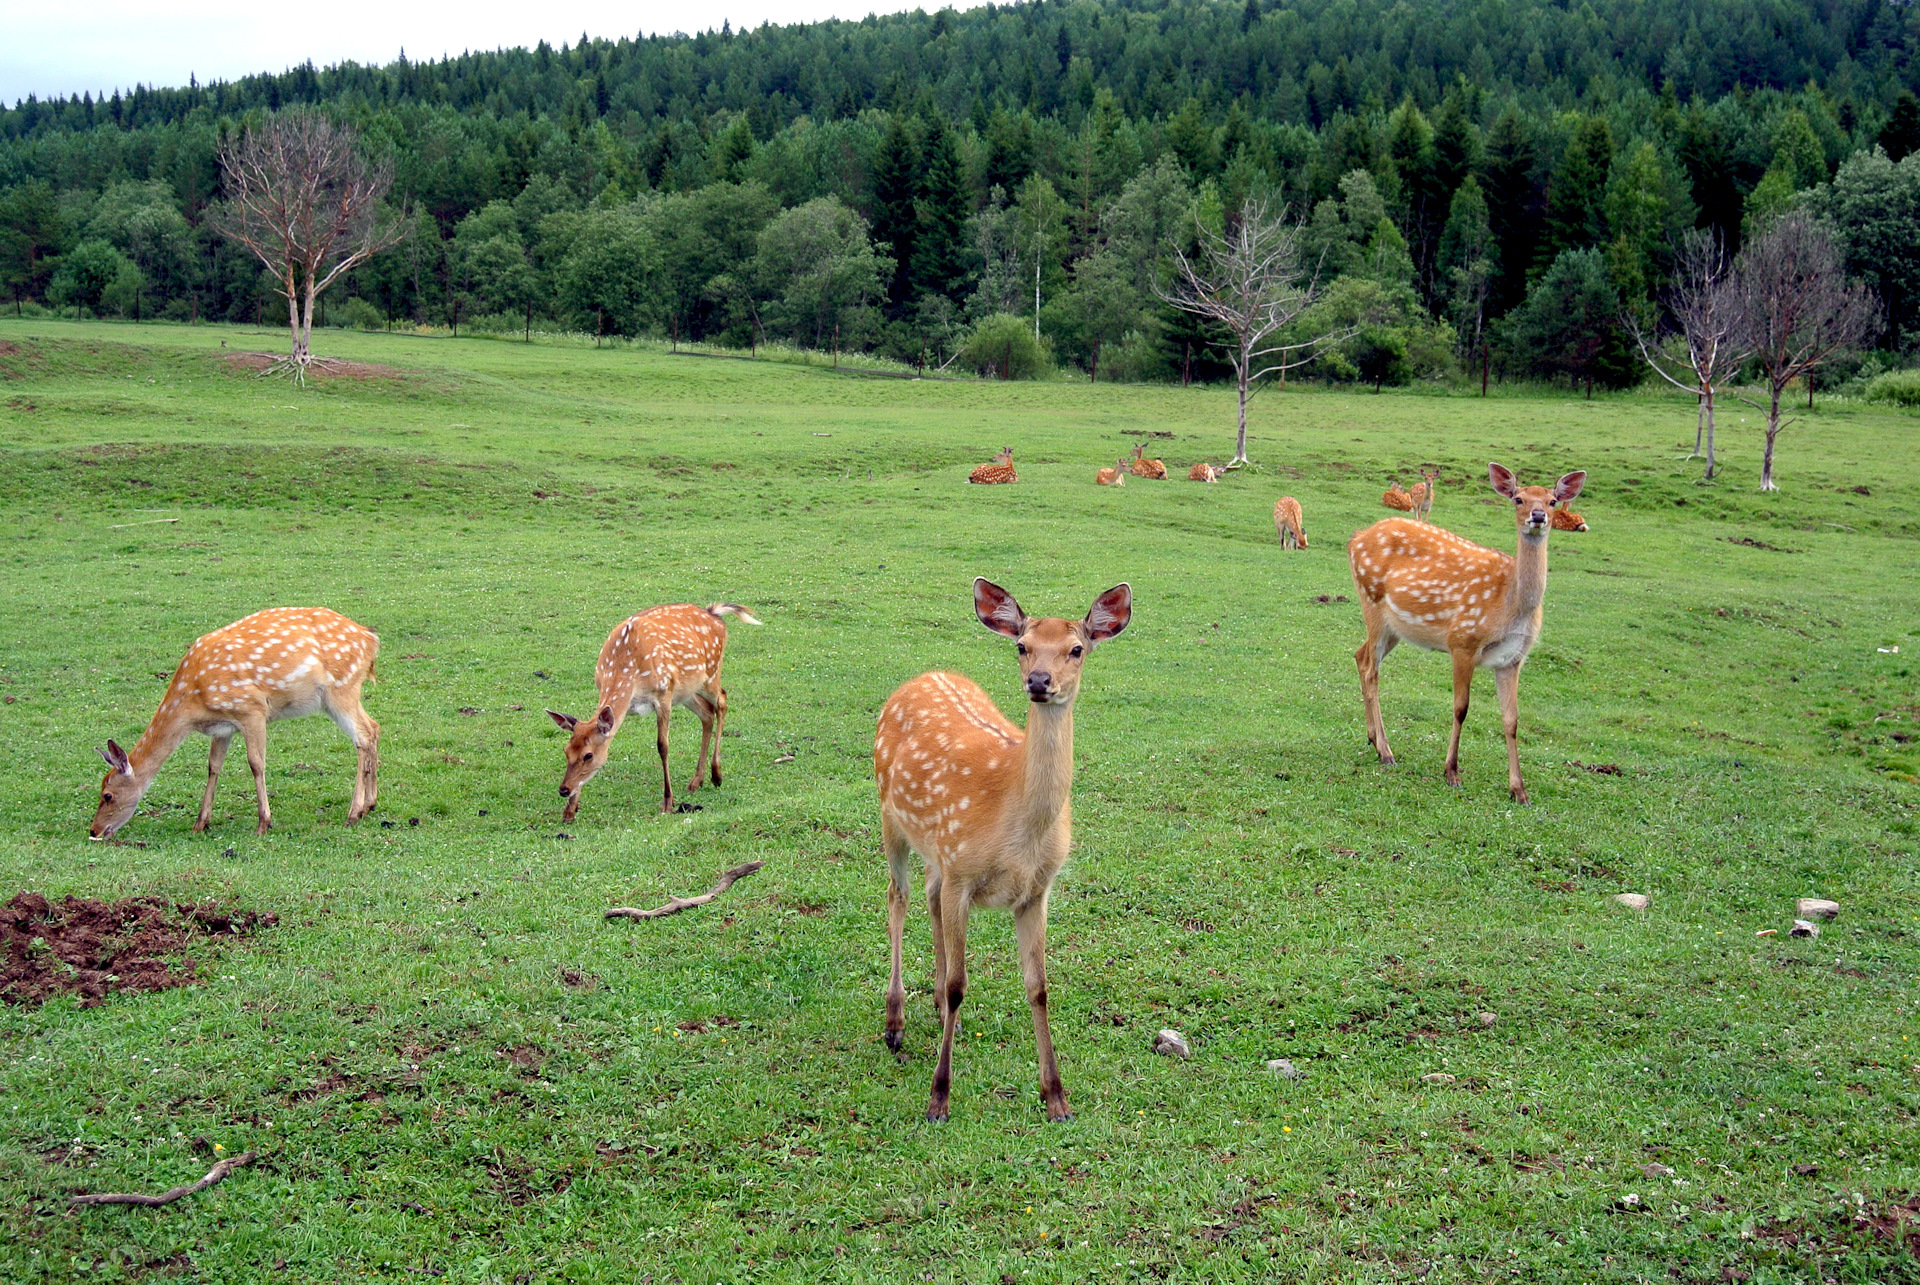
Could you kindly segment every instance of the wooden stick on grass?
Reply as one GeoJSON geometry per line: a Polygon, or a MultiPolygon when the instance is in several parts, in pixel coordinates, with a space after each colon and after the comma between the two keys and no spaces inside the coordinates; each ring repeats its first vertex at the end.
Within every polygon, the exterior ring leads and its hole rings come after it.
{"type": "Polygon", "coordinates": [[[70,1205],[94,1205],[119,1204],[152,1207],[164,1206],[190,1195],[196,1194],[222,1181],[235,1169],[251,1163],[257,1156],[257,1151],[250,1150],[227,1159],[219,1160],[207,1174],[195,1183],[175,1187],[157,1196],[134,1193],[110,1193],[77,1195],[70,1198],[70,1205]]]}
{"type": "Polygon", "coordinates": [[[765,861],[754,861],[727,870],[713,889],[707,893],[689,898],[675,897],[663,906],[648,910],[629,907],[612,908],[605,912],[605,918],[653,919],[675,914],[686,909],[707,904],[725,892],[737,880],[753,874],[764,866],[765,861]]]}

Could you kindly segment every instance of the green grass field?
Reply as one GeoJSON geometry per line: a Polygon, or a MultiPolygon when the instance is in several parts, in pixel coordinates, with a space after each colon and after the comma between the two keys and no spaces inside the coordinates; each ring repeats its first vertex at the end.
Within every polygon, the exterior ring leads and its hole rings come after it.
{"type": "MultiPolygon", "coordinates": [[[[1146,435],[1177,472],[1231,448],[1230,390],[885,380],[655,351],[326,334],[322,350],[400,372],[298,388],[227,368],[218,347],[276,348],[274,333],[0,320],[0,901],[18,891],[222,900],[279,914],[279,926],[200,957],[206,985],[0,1011],[0,1279],[35,1280],[852,1281],[1920,1281],[1920,1020],[1916,1020],[1920,427],[1912,416],[1830,405],[1782,435],[1779,494],[1757,494],[1757,416],[1723,410],[1724,479],[1697,486],[1690,406],[1675,399],[1266,392],[1256,404],[1255,467],[1223,482],[1094,487],[1092,473],[1146,435]],[[1054,1027],[1076,1120],[1046,1124],[1008,916],[978,913],[951,1123],[922,1122],[937,1036],[924,905],[910,917],[907,1057],[882,1044],[886,888],[869,754],[874,715],[900,681],[935,666],[969,672],[1020,719],[1013,649],[974,622],[968,582],[981,573],[1011,587],[1031,613],[1079,614],[1102,587],[1132,582],[1133,626],[1091,659],[1077,717],[1076,856],[1055,890],[1050,956],[1054,1027]],[[1484,485],[1489,457],[1536,481],[1585,467],[1587,535],[1555,534],[1544,635],[1522,678],[1522,755],[1533,806],[1510,804],[1491,678],[1478,679],[1457,792],[1441,782],[1451,692],[1444,658],[1397,651],[1381,682],[1399,768],[1380,769],[1364,740],[1344,539],[1376,517],[1387,477],[1443,461],[1437,523],[1510,549],[1511,509],[1484,485]],[[331,605],[383,636],[368,708],[383,725],[380,811],[348,829],[352,747],[324,718],[276,724],[266,751],[277,828],[258,838],[243,760],[230,759],[210,832],[192,835],[207,742],[189,741],[115,845],[87,843],[105,738],[137,738],[173,666],[197,635],[269,604],[331,605]],[[590,711],[596,652],[614,623],[652,603],[741,601],[767,622],[731,630],[726,784],[690,815],[660,816],[653,746],[629,727],[572,824],[560,825],[561,735],[540,710],[590,711]],[[72,1192],[164,1189],[207,1171],[196,1138],[261,1160],[168,1209],[65,1209],[72,1192]],[[768,862],[714,905],[656,922],[605,922],[601,910],[704,891],[722,868],[768,862]],[[1303,500],[1311,550],[1282,553],[1269,514],[1282,492],[1303,500]],[[1817,941],[1785,934],[1801,895],[1843,904],[1817,941]],[[1011,442],[1021,483],[970,488],[966,469],[1011,442]],[[1189,1063],[1149,1051],[1160,1026],[1187,1033],[1189,1063]]],[[[699,727],[675,719],[674,773],[690,776],[699,727]]]]}

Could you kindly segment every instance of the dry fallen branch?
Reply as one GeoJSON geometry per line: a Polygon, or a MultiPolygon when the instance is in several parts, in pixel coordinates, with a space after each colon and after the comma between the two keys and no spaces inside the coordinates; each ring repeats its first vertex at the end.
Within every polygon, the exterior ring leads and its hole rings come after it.
{"type": "Polygon", "coordinates": [[[605,918],[653,919],[675,914],[683,910],[707,904],[721,895],[737,880],[753,874],[764,866],[765,861],[754,861],[727,870],[713,889],[707,893],[689,898],[674,898],[659,908],[647,910],[629,907],[612,908],[605,912],[605,918]]]}
{"type": "Polygon", "coordinates": [[[164,1206],[190,1195],[196,1194],[222,1181],[235,1169],[251,1163],[258,1155],[257,1151],[250,1150],[217,1162],[207,1174],[195,1183],[175,1187],[158,1196],[132,1193],[81,1194],[70,1198],[69,1205],[94,1205],[117,1204],[153,1207],[164,1206]]]}

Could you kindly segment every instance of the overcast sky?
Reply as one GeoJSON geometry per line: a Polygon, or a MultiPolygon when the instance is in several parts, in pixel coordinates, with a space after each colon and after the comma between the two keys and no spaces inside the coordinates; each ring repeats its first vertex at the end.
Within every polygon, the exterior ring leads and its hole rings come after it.
{"type": "Polygon", "coordinates": [[[575,43],[582,33],[606,38],[718,28],[724,18],[738,28],[770,21],[778,25],[940,6],[944,0],[726,0],[715,3],[669,3],[665,0],[513,0],[331,0],[323,5],[215,3],[207,0],[0,0],[0,100],[10,106],[30,93],[45,97],[130,88],[133,84],[186,85],[190,73],[205,81],[285,69],[311,58],[317,67],[344,60],[384,65],[403,49],[414,60],[517,45],[575,43]]]}

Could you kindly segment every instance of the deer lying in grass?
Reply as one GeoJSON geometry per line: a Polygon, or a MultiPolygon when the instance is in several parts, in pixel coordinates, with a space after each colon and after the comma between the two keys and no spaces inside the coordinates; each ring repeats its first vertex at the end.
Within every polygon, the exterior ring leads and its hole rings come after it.
{"type": "Polygon", "coordinates": [[[664,605],[641,612],[614,628],[603,647],[595,673],[601,704],[596,715],[586,721],[550,709],[546,712],[569,736],[560,795],[567,800],[562,819],[573,820],[583,787],[607,761],[609,744],[629,713],[655,712],[657,730],[656,742],[663,775],[663,813],[677,809],[668,761],[669,725],[674,705],[692,708],[702,723],[702,744],[689,791],[697,791],[709,769],[714,787],[723,783],[719,756],[728,699],[720,680],[727,635],[724,617],[732,614],[748,624],[761,625],[744,607],[719,602],[707,608],[689,604],[664,605]]]}
{"type": "Polygon", "coordinates": [[[1411,494],[1400,487],[1396,479],[1382,496],[1382,502],[1385,507],[1405,512],[1414,512],[1415,506],[1411,494]]]}
{"type": "Polygon", "coordinates": [[[926,1118],[943,1121],[949,1114],[953,1041],[966,987],[966,932],[972,906],[1011,907],[1027,996],[1035,1029],[1042,1096],[1051,1121],[1071,1118],[1049,1031],[1045,966],[1045,933],[1050,887],[1069,854],[1074,708],[1085,658],[1096,645],[1127,628],[1132,607],[1130,587],[1123,583],[1098,596],[1083,621],[1027,617],[1009,592],[981,578],[973,585],[976,613],[985,626],[1015,640],[1030,712],[1024,732],[1009,721],[980,687],[959,673],[931,672],[912,679],[894,693],[881,712],[873,751],[887,863],[891,972],[886,1005],[886,1042],[896,1053],[901,1049],[905,1010],[902,946],[912,851],[922,855],[934,948],[934,991],[943,1033],[926,1118]]]}
{"type": "Polygon", "coordinates": [[[1012,464],[1012,447],[1007,447],[990,462],[976,466],[970,474],[968,482],[978,484],[1010,484],[1017,481],[1017,473],[1012,464]]]}
{"type": "Polygon", "coordinates": [[[1552,513],[1551,524],[1553,529],[1576,532],[1587,532],[1589,528],[1583,516],[1569,509],[1556,507],[1552,513]]]}
{"type": "Polygon", "coordinates": [[[1205,462],[1201,462],[1193,465],[1189,471],[1188,480],[1207,483],[1217,483],[1219,472],[1212,464],[1205,462]]]}
{"type": "Polygon", "coordinates": [[[1096,484],[1106,486],[1123,486],[1128,472],[1127,461],[1123,455],[1116,462],[1116,466],[1100,468],[1096,475],[1096,484]]]}
{"type": "Polygon", "coordinates": [[[1144,458],[1144,444],[1136,446],[1134,457],[1130,464],[1130,469],[1134,476],[1150,480],[1166,480],[1169,472],[1163,460],[1144,458]]]}
{"type": "Polygon", "coordinates": [[[218,776],[235,733],[242,736],[259,803],[257,833],[266,834],[271,825],[264,761],[265,729],[271,721],[325,712],[353,741],[359,756],[348,819],[353,824],[374,808],[377,798],[377,746],[380,726],[361,708],[361,687],[372,675],[378,648],[378,636],[333,611],[320,608],[275,608],[261,611],[197,639],[182,659],[150,724],[130,751],[109,740],[102,754],[109,767],[89,835],[94,840],[110,839],[131,817],[161,767],[189,734],[199,732],[211,738],[207,781],[194,831],[204,831],[210,823],[218,776]]]}
{"type": "Polygon", "coordinates": [[[1519,671],[1541,631],[1551,511],[1571,501],[1582,488],[1585,472],[1565,474],[1553,488],[1519,486],[1511,471],[1495,463],[1488,471],[1494,490],[1514,503],[1518,545],[1513,557],[1471,543],[1451,532],[1405,519],[1385,519],[1356,534],[1348,544],[1351,567],[1367,630],[1366,640],[1355,653],[1365,707],[1368,738],[1385,766],[1394,764],[1380,711],[1378,683],[1380,663],[1403,640],[1428,650],[1446,650],[1453,660],[1454,722],[1446,766],[1447,783],[1459,786],[1458,752],[1475,668],[1493,668],[1508,749],[1510,797],[1527,803],[1517,747],[1519,671]]]}
{"type": "Polygon", "coordinates": [[[1297,498],[1283,495],[1276,503],[1273,515],[1277,535],[1284,548],[1305,550],[1308,546],[1304,531],[1302,510],[1297,498]]]}

